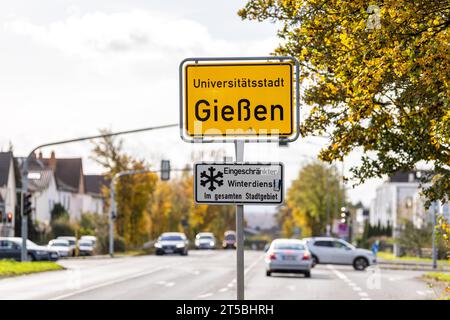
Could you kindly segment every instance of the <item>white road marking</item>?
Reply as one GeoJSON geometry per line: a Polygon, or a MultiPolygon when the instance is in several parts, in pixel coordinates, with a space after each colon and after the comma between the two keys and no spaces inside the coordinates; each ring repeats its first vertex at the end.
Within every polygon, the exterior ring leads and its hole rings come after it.
{"type": "Polygon", "coordinates": [[[234,286],[234,284],[233,283],[229,283],[228,286],[230,288],[234,286]]]}
{"type": "Polygon", "coordinates": [[[286,287],[291,291],[295,291],[296,287],[294,285],[290,285],[286,287]]]}
{"type": "Polygon", "coordinates": [[[160,267],[151,270],[135,274],[131,276],[126,277],[105,282],[85,288],[51,298],[48,300],[61,300],[75,295],[80,294],[94,290],[104,287],[116,284],[122,282],[150,274],[166,269],[168,267],[160,267]]]}
{"type": "Polygon", "coordinates": [[[365,292],[359,292],[358,294],[362,297],[368,297],[368,294],[365,292]]]}
{"type": "Polygon", "coordinates": [[[205,293],[207,294],[200,295],[196,298],[202,299],[212,296],[212,293],[205,293]]]}
{"type": "Polygon", "coordinates": [[[227,291],[229,289],[227,288],[223,288],[218,291],[222,293],[227,291]]]}
{"type": "Polygon", "coordinates": [[[360,300],[370,300],[367,293],[362,290],[359,286],[352,281],[343,273],[337,270],[331,265],[327,265],[327,268],[331,270],[335,275],[346,283],[347,283],[347,285],[355,291],[362,297],[364,297],[360,300]]]}
{"type": "Polygon", "coordinates": [[[417,294],[422,296],[426,294],[422,291],[418,290],[416,292],[417,294]]]}
{"type": "Polygon", "coordinates": [[[164,285],[167,287],[171,287],[175,285],[175,283],[173,282],[169,282],[164,285]]]}
{"type": "Polygon", "coordinates": [[[259,262],[263,257],[264,259],[264,255],[262,255],[257,259],[246,269],[245,268],[244,275],[245,275],[259,262]]]}

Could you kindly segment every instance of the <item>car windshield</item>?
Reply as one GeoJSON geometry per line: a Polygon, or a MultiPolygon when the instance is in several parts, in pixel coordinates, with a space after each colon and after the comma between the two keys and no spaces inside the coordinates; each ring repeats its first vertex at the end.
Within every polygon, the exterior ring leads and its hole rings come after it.
{"type": "Polygon", "coordinates": [[[66,242],[55,242],[51,244],[51,246],[64,247],[68,247],[68,243],[66,242]]]}
{"type": "Polygon", "coordinates": [[[214,238],[210,235],[203,235],[199,236],[199,239],[212,239],[214,238]]]}
{"type": "Polygon", "coordinates": [[[79,244],[81,246],[92,246],[92,242],[90,241],[80,241],[79,244]]]}
{"type": "Polygon", "coordinates": [[[280,243],[275,243],[274,245],[274,249],[279,250],[305,250],[305,246],[303,244],[299,243],[292,243],[286,242],[282,242],[280,243]]]}
{"type": "Polygon", "coordinates": [[[184,239],[181,236],[177,235],[163,235],[162,237],[161,235],[161,240],[164,241],[181,241],[184,239]]]}
{"type": "Polygon", "coordinates": [[[235,235],[231,234],[225,236],[225,240],[235,240],[235,235]]]}

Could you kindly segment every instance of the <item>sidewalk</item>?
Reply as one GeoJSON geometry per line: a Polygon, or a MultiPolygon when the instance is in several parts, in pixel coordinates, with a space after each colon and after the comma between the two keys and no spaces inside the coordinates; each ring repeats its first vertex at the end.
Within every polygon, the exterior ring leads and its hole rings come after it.
{"type": "MultiPolygon", "coordinates": [[[[378,266],[383,269],[388,269],[409,270],[430,271],[434,271],[432,267],[432,262],[417,261],[411,260],[389,260],[378,258],[378,266]]],[[[437,264],[437,269],[434,270],[439,271],[450,272],[450,263],[446,262],[439,261],[437,264]]]]}

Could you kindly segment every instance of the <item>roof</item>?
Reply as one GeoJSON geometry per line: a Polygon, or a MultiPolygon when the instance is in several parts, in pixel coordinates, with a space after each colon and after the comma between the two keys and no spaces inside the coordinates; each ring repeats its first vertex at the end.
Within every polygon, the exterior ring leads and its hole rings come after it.
{"type": "Polygon", "coordinates": [[[103,175],[84,175],[85,191],[85,192],[89,194],[98,196],[102,196],[102,188],[103,186],[107,186],[109,184],[109,180],[103,175]]]}
{"type": "MultiPolygon", "coordinates": [[[[64,159],[60,158],[56,158],[56,167],[54,172],[58,189],[60,190],[72,192],[78,192],[82,181],[80,181],[82,178],[82,158],[66,158],[64,159]]],[[[44,163],[46,167],[50,167],[50,163],[51,159],[46,158],[39,160],[44,163]]]]}
{"type": "Polygon", "coordinates": [[[51,179],[53,175],[53,171],[52,170],[48,168],[49,169],[44,169],[38,170],[34,169],[30,170],[30,174],[35,173],[39,173],[39,178],[33,178],[29,176],[29,190],[33,192],[37,191],[38,192],[47,189],[50,183],[51,179]]]}
{"type": "Polygon", "coordinates": [[[12,152],[0,152],[0,186],[3,186],[8,184],[9,171],[10,169],[11,162],[12,156],[13,158],[12,152]]]}
{"type": "Polygon", "coordinates": [[[426,170],[420,170],[422,171],[415,170],[411,170],[413,171],[398,171],[389,177],[388,181],[392,183],[416,183],[420,182],[420,178],[431,174],[431,172],[426,170]]]}

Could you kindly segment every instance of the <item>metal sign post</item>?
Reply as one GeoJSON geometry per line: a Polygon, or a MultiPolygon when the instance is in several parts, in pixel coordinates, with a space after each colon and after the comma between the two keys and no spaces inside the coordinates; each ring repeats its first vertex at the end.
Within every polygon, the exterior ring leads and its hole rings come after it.
{"type": "MultiPolygon", "coordinates": [[[[236,205],[236,221],[237,243],[237,248],[236,252],[237,256],[237,265],[236,263],[237,271],[237,300],[244,300],[244,205],[236,205]]],[[[235,140],[235,150],[236,162],[243,162],[244,154],[244,140],[235,140]]]]}

